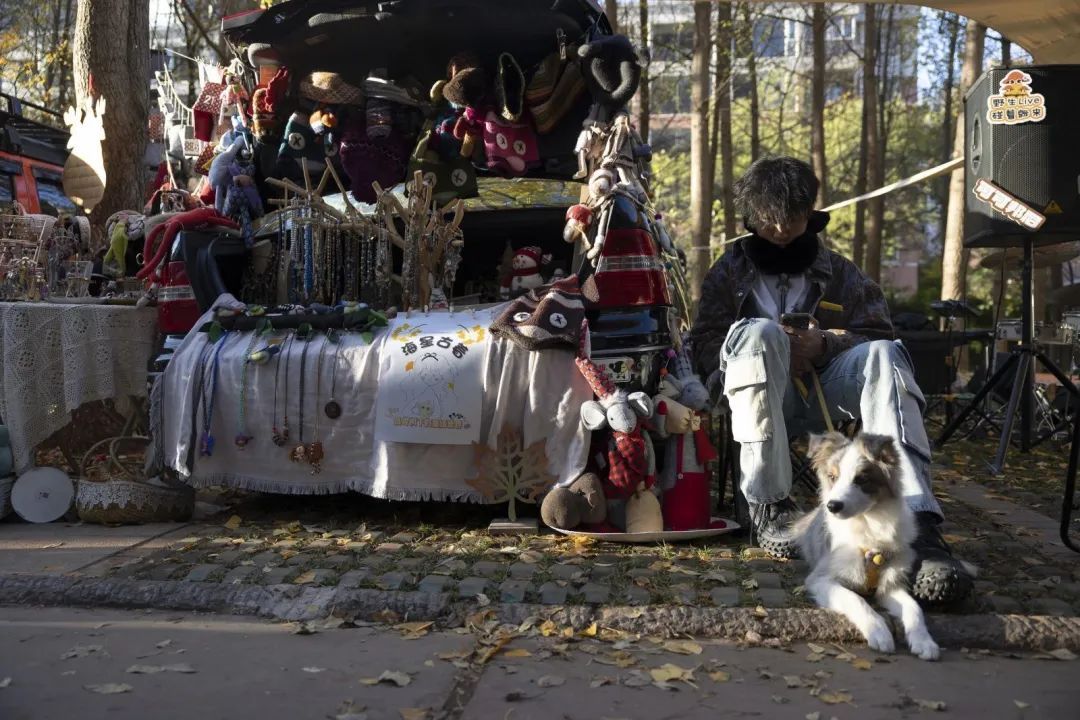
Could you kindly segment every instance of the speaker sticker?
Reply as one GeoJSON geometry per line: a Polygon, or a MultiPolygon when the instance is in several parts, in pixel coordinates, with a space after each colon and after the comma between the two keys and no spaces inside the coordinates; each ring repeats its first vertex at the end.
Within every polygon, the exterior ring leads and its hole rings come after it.
{"type": "Polygon", "coordinates": [[[1032,79],[1030,75],[1020,70],[1013,69],[999,81],[999,94],[989,96],[987,102],[988,106],[987,117],[988,122],[993,125],[1013,125],[1031,122],[1042,122],[1047,114],[1044,95],[1032,92],[1032,79]]]}
{"type": "Polygon", "coordinates": [[[1047,217],[1014,197],[1006,191],[981,177],[976,183],[973,190],[978,199],[990,205],[997,211],[1021,225],[1031,230],[1038,230],[1044,223],[1047,217]]]}

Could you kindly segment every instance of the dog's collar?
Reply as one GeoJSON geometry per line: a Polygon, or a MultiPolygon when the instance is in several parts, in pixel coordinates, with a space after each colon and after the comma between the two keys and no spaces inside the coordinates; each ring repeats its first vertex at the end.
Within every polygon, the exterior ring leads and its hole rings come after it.
{"type": "Polygon", "coordinates": [[[881,569],[885,564],[888,559],[888,554],[883,551],[867,548],[860,548],[863,555],[864,567],[866,578],[864,588],[867,593],[871,593],[875,592],[879,584],[880,580],[881,569]]]}

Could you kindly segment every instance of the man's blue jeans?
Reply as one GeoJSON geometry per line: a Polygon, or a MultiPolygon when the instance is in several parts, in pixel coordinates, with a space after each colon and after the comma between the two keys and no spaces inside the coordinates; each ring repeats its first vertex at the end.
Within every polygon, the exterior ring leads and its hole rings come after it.
{"type": "MultiPolygon", "coordinates": [[[[741,444],[740,464],[742,492],[751,503],[772,503],[788,496],[793,482],[788,439],[804,433],[825,431],[824,417],[808,378],[809,396],[804,399],[790,379],[790,340],[778,323],[765,319],[750,318],[738,321],[729,330],[721,356],[725,395],[730,403],[733,438],[741,444]]],[[[833,421],[860,418],[862,432],[891,436],[901,451],[903,492],[912,510],[943,514],[931,490],[929,443],[922,417],[925,401],[914,379],[911,361],[906,349],[898,342],[880,340],[862,343],[834,358],[819,374],[825,399],[833,421]]]]}

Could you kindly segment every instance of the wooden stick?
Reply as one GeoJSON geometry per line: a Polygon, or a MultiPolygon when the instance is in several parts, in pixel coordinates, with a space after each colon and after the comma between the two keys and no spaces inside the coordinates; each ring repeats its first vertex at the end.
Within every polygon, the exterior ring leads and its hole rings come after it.
{"type": "Polygon", "coordinates": [[[302,156],[301,161],[302,172],[304,180],[304,186],[307,194],[310,198],[311,192],[311,179],[306,158],[302,156]]]}

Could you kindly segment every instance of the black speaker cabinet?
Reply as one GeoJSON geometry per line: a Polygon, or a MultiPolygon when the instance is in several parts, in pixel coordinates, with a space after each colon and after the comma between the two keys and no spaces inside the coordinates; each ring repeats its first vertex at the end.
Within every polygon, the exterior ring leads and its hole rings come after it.
{"type": "Polygon", "coordinates": [[[1021,245],[1024,237],[1034,237],[1036,245],[1047,245],[1080,238],[1080,64],[990,69],[977,80],[965,98],[965,245],[969,247],[1008,247],[1021,245]]]}

